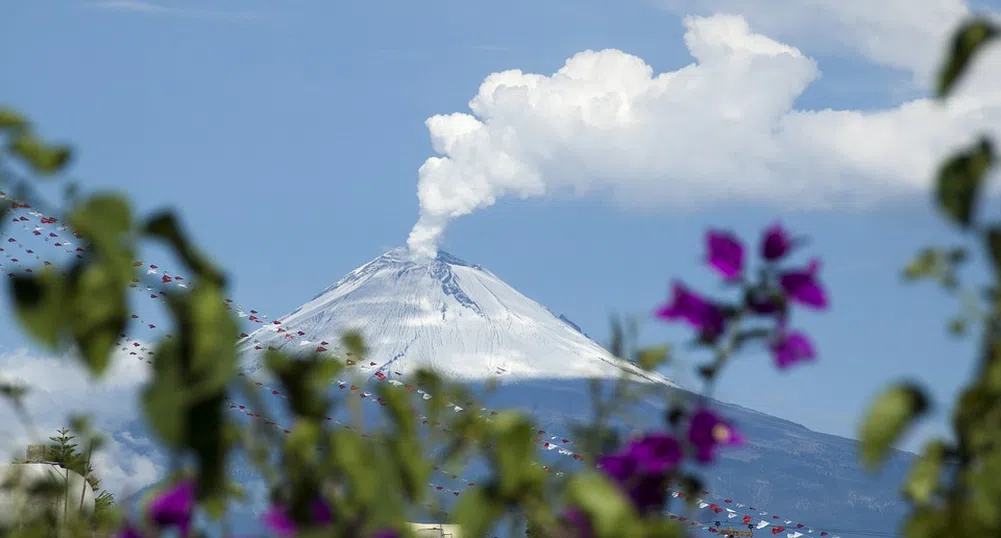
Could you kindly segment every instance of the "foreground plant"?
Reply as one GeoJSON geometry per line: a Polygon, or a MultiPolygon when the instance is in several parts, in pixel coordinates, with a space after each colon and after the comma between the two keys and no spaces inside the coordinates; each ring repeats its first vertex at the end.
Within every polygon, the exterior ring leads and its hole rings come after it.
{"type": "MultiPolygon", "coordinates": [[[[941,536],[1001,536],[1001,224],[984,221],[977,217],[987,179],[996,159],[992,141],[982,137],[978,142],[945,161],[940,168],[934,190],[934,202],[945,218],[981,251],[980,258],[989,262],[989,282],[978,289],[962,289],[957,270],[970,257],[966,246],[924,248],[904,271],[906,280],[935,279],[950,294],[962,296],[966,311],[951,320],[948,328],[958,336],[977,329],[981,343],[972,378],[952,407],[952,440],[938,438],[928,442],[913,467],[902,489],[912,508],[903,529],[908,538],[929,538],[941,536]]],[[[878,469],[892,448],[931,407],[931,401],[917,382],[905,381],[891,385],[877,396],[860,427],[861,460],[868,469],[878,469]]],[[[965,22],[952,39],[950,54],[939,75],[938,98],[946,98],[981,49],[1000,35],[997,25],[984,17],[965,22]]]]}
{"type": "MultiPolygon", "coordinates": [[[[747,249],[735,234],[713,229],[705,236],[706,262],[738,296],[731,302],[709,298],[675,281],[671,299],[655,312],[664,321],[685,323],[694,330],[696,346],[712,357],[699,371],[706,384],[703,396],[676,401],[671,393],[663,427],[625,441],[599,433],[592,460],[574,475],[556,482],[544,468],[532,440],[536,428],[528,417],[508,411],[485,420],[472,414],[442,414],[448,400],[469,401],[468,392],[424,372],[414,382],[440,397],[416,400],[403,388],[383,385],[378,388],[391,428],[363,433],[364,423],[334,428],[326,418],[342,401],[329,397],[329,388],[347,362],[316,354],[295,358],[269,350],[265,366],[287,396],[291,419],[288,436],[280,438],[237,425],[225,411],[229,395],[241,392],[257,410],[263,410],[256,386],[236,375],[238,326],[224,299],[228,278],[188,241],[177,218],[169,212],[138,218],[123,197],[109,193],[80,198],[70,188],[64,212],[45,209],[66,221],[87,247],[63,272],[53,267],[9,279],[18,321],[38,342],[55,351],[72,350],[97,377],[107,371],[116,341],[130,324],[128,286],[146,277],[136,274],[132,259],[144,239],[164,243],[196,276],[186,292],[167,292],[165,299],[176,337],[158,342],[150,380],[142,395],[142,417],[175,464],[164,487],[147,503],[139,520],[125,520],[117,531],[124,538],[150,538],[164,534],[203,535],[193,524],[200,512],[217,520],[239,496],[225,472],[236,453],[244,454],[268,483],[272,503],[259,527],[275,536],[325,535],[351,538],[406,536],[405,510],[434,500],[427,492],[428,475],[434,467],[460,468],[475,456],[488,463],[488,478],[460,500],[452,515],[469,537],[483,536],[510,513],[526,517],[536,532],[551,536],[618,538],[681,536],[685,531],[667,517],[671,487],[690,492],[702,489],[685,462],[710,466],[719,451],[744,443],[742,435],[714,409],[708,394],[730,359],[751,344],[760,344],[780,369],[817,358],[813,341],[791,325],[793,308],[827,309],[829,298],[821,281],[819,260],[791,267],[787,260],[805,243],[776,223],[763,230],[758,246],[759,268],[747,268],[747,249]],[[415,414],[417,409],[443,429],[421,437],[415,414]]],[[[1001,311],[1001,226],[978,224],[974,209],[984,178],[995,156],[987,140],[943,166],[937,194],[941,208],[961,229],[981,240],[996,271],[978,320],[962,319],[953,326],[962,328],[979,321],[983,330],[983,353],[975,380],[960,398],[954,420],[956,442],[934,441],[916,463],[905,492],[915,505],[906,529],[909,537],[1001,535],[1001,311]]],[[[0,109],[0,127],[8,151],[0,157],[0,179],[20,199],[45,207],[32,182],[61,172],[71,157],[68,147],[41,142],[23,116],[0,109]],[[21,170],[30,170],[37,178],[22,177],[21,170]]],[[[863,462],[875,467],[911,422],[928,408],[928,400],[914,384],[896,385],[879,398],[862,429],[863,462]]],[[[942,93],[948,91],[977,49],[999,33],[988,21],[967,24],[955,40],[951,62],[943,72],[942,93]]],[[[938,276],[949,291],[959,289],[953,266],[964,258],[961,249],[925,251],[908,270],[909,276],[938,276]]],[[[92,534],[93,528],[48,519],[5,533],[14,537],[92,534]]],[[[636,361],[649,370],[668,360],[667,347],[639,351],[636,361]]],[[[357,359],[366,353],[358,335],[345,335],[342,346],[357,359]]],[[[24,388],[0,385],[0,392],[18,406],[24,388]]]]}

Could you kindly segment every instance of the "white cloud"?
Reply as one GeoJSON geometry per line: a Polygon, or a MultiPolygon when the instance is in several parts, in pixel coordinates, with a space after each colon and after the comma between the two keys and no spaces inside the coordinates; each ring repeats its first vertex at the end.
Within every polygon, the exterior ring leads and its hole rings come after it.
{"type": "MultiPolygon", "coordinates": [[[[889,198],[921,192],[928,187],[934,167],[947,152],[972,140],[976,131],[1001,126],[1001,85],[976,84],[945,105],[926,100],[914,100],[891,109],[876,111],[794,109],[795,100],[821,76],[818,65],[796,48],[752,31],[744,17],[733,15],[685,18],[685,43],[696,62],[672,72],[657,74],[642,59],[617,50],[587,51],[576,54],[555,74],[547,76],[513,70],[488,75],[469,104],[472,114],[437,115],[426,121],[434,151],[442,156],[429,158],[419,170],[420,219],[410,234],[409,245],[416,253],[431,254],[449,221],[489,206],[504,196],[530,197],[603,193],[623,204],[688,210],[719,202],[769,203],[785,209],[819,209],[870,206],[889,198]]],[[[999,70],[987,69],[990,82],[1000,81],[999,70]]]]}
{"type": "Polygon", "coordinates": [[[213,11],[198,9],[185,9],[174,7],[170,7],[142,0],[99,0],[86,4],[92,7],[115,11],[152,14],[188,16],[189,17],[205,19],[242,20],[256,20],[262,18],[259,14],[247,12],[213,11]]]}
{"type": "Polygon", "coordinates": [[[100,0],[90,4],[95,7],[123,11],[129,11],[153,13],[167,13],[173,11],[168,8],[147,2],[136,0],[100,0]]]}
{"type": "Polygon", "coordinates": [[[60,428],[68,426],[71,415],[84,414],[92,417],[95,429],[105,434],[107,442],[94,459],[95,470],[102,479],[102,486],[119,496],[130,494],[156,481],[163,471],[161,463],[151,455],[155,453],[149,440],[135,438],[127,428],[135,426],[140,415],[137,395],[148,374],[148,366],[125,352],[117,352],[111,368],[100,382],[95,382],[81,365],[73,358],[43,356],[23,350],[0,354],[0,380],[27,385],[30,389],[24,401],[26,410],[33,423],[34,431],[28,430],[15,414],[12,407],[5,401],[0,402],[0,455],[4,463],[16,456],[23,457],[22,450],[29,443],[44,442],[60,428]]]}
{"type": "Polygon", "coordinates": [[[726,12],[742,15],[756,30],[771,36],[827,52],[857,54],[876,64],[911,72],[921,86],[927,83],[943,55],[943,44],[950,33],[971,11],[964,0],[922,0],[919,5],[911,0],[791,0],[783,2],[779,8],[773,0],[657,0],[665,9],[684,15],[726,12]]]}

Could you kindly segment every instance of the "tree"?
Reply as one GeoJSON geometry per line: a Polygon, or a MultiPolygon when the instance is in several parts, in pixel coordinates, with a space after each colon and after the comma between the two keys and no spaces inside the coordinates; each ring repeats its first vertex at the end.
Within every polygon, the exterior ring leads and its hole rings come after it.
{"type": "MultiPolygon", "coordinates": [[[[49,437],[50,442],[45,448],[45,461],[80,474],[87,481],[95,495],[95,504],[94,519],[102,519],[109,515],[116,504],[114,496],[110,491],[100,489],[101,480],[95,471],[89,454],[81,453],[78,449],[78,444],[74,442],[76,436],[71,434],[71,430],[65,427],[56,431],[57,435],[49,437]]],[[[11,463],[25,463],[24,459],[16,458],[11,463]]]]}
{"type": "Polygon", "coordinates": [[[57,436],[49,437],[50,443],[46,448],[46,460],[66,469],[76,472],[85,478],[92,488],[96,492],[100,484],[100,480],[96,475],[88,457],[77,450],[78,444],[73,442],[76,436],[70,434],[70,430],[66,428],[57,430],[57,436]]]}

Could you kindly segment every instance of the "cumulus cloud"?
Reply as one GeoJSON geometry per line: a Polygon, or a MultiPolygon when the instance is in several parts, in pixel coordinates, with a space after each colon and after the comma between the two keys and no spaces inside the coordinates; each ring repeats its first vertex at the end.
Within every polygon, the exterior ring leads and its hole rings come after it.
{"type": "Polygon", "coordinates": [[[685,15],[704,15],[723,12],[741,15],[758,31],[777,38],[810,45],[814,49],[828,53],[859,55],[875,64],[911,72],[918,83],[924,85],[929,81],[943,54],[943,45],[950,33],[971,11],[964,0],[921,0],[919,9],[912,0],[796,0],[784,2],[779,10],[772,0],[658,0],[661,6],[673,12],[685,15]]]}
{"type": "Polygon", "coordinates": [[[119,496],[128,495],[157,481],[163,470],[163,464],[157,458],[150,440],[134,437],[139,414],[137,394],[148,375],[148,366],[123,352],[116,356],[109,372],[99,381],[94,381],[79,362],[68,357],[43,356],[24,350],[0,354],[0,381],[25,385],[30,389],[23,403],[35,427],[29,431],[6,401],[0,403],[0,458],[7,463],[14,457],[23,457],[22,451],[27,444],[44,442],[61,427],[69,427],[69,417],[83,413],[92,417],[95,429],[103,433],[107,441],[94,459],[95,470],[102,479],[102,486],[119,496]]]}
{"type": "Polygon", "coordinates": [[[985,86],[965,91],[945,105],[921,98],[881,111],[796,109],[795,101],[822,74],[816,62],[796,48],[753,31],[745,18],[736,14],[685,18],[685,43],[695,62],[678,70],[658,74],[641,58],[613,49],[577,53],[551,76],[512,70],[488,75],[469,104],[471,112],[432,116],[426,123],[436,156],[427,159],[418,172],[419,220],[407,240],[416,254],[432,255],[449,221],[493,205],[499,198],[602,194],[626,205],[691,210],[713,203],[737,202],[771,204],[786,209],[860,208],[927,189],[934,166],[945,154],[970,141],[977,132],[1001,125],[1001,93],[985,86]]]}

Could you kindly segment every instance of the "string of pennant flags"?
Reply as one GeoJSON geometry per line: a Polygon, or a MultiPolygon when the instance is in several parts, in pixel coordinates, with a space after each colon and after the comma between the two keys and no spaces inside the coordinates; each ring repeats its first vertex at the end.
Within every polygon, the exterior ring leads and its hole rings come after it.
{"type": "MultiPolygon", "coordinates": [[[[87,249],[75,244],[75,239],[81,239],[80,234],[69,229],[67,225],[59,223],[57,218],[47,216],[36,210],[29,204],[17,201],[0,190],[0,201],[5,200],[11,201],[12,216],[11,221],[19,226],[33,237],[37,237],[57,248],[72,254],[77,258],[82,258],[87,249]]],[[[145,268],[146,275],[160,276],[161,284],[171,284],[176,287],[188,288],[188,281],[183,276],[166,271],[154,264],[146,264],[141,261],[136,261],[133,266],[145,268]]],[[[268,317],[253,309],[247,308],[230,298],[226,298],[227,307],[238,315],[252,323],[263,324],[268,321],[268,317]]],[[[23,245],[17,238],[3,231],[3,241],[9,244],[23,245]]],[[[31,249],[27,249],[27,254],[34,255],[35,259],[40,259],[31,249]]],[[[152,291],[151,287],[147,286],[147,291],[152,291]]],[[[45,265],[51,265],[50,261],[45,265]]]]}
{"type": "MultiPolygon", "coordinates": [[[[786,538],[799,538],[806,534],[812,534],[814,530],[803,525],[786,519],[783,524],[791,526],[776,525],[761,516],[757,517],[741,513],[735,510],[696,497],[696,505],[700,509],[707,510],[715,514],[720,514],[725,512],[727,520],[734,520],[740,517],[740,524],[748,525],[758,530],[771,526],[771,534],[776,535],[786,532],[786,538]]],[[[455,496],[460,496],[466,489],[476,486],[476,482],[456,474],[448,472],[440,467],[434,465],[433,470],[437,473],[444,475],[463,484],[463,488],[455,489],[430,481],[429,485],[439,492],[449,493],[455,496]]],[[[289,429],[252,411],[246,406],[230,400],[230,408],[258,420],[264,420],[269,425],[279,430],[286,435],[290,433],[289,429]]],[[[669,512],[670,517],[688,525],[706,530],[712,533],[720,533],[722,529],[706,522],[669,512]]],[[[672,491],[671,496],[676,499],[685,498],[685,493],[678,491],[672,491]]],[[[340,421],[327,417],[335,423],[348,428],[353,427],[340,421]]],[[[819,531],[818,536],[827,536],[827,532],[819,531]]],[[[553,472],[548,467],[544,466],[548,472],[553,472]]],[[[739,503],[735,505],[739,508],[744,506],[739,503]]],[[[369,437],[369,434],[362,434],[363,437],[369,437]]]]}
{"type": "MultiPolygon", "coordinates": [[[[767,512],[763,510],[759,510],[754,506],[736,502],[731,499],[703,490],[700,497],[696,497],[692,499],[700,509],[706,509],[715,514],[724,515],[729,520],[740,518],[741,525],[751,525],[760,530],[770,526],[773,536],[787,531],[787,538],[798,538],[806,534],[815,534],[825,538],[829,533],[767,512]],[[746,511],[754,512],[753,516],[746,511]]],[[[543,430],[538,430],[535,441],[552,450],[554,443],[542,439],[541,435],[547,433],[543,430]]],[[[557,448],[557,452],[562,455],[568,455],[577,459],[583,459],[581,456],[565,449],[557,448]]],[[[385,405],[380,398],[375,398],[362,391],[359,395],[366,399],[385,405]]],[[[684,498],[686,493],[679,491],[672,491],[672,498],[684,498]]],[[[271,395],[287,399],[280,391],[271,389],[271,395]]],[[[427,416],[417,416],[425,425],[429,424],[427,416]]],[[[684,517],[671,514],[684,522],[692,522],[684,517]]],[[[707,526],[706,529],[712,532],[718,531],[715,527],[707,526]]],[[[548,472],[554,472],[550,466],[542,466],[548,472]]],[[[432,422],[431,426],[440,427],[437,423],[432,422]]],[[[836,534],[831,538],[840,538],[836,534]]],[[[283,431],[288,434],[288,429],[283,431]]]]}
{"type": "MultiPolygon", "coordinates": [[[[787,538],[798,538],[806,534],[815,534],[822,537],[830,536],[828,532],[805,525],[704,490],[701,497],[693,499],[696,505],[731,520],[739,518],[742,525],[751,525],[760,530],[770,526],[773,535],[788,531],[787,538]]],[[[54,218],[32,209],[30,205],[13,200],[11,221],[33,237],[40,238],[53,248],[81,258],[86,250],[74,242],[81,237],[54,218]]],[[[280,334],[287,340],[298,340],[300,346],[315,345],[316,351],[320,353],[328,351],[329,342],[318,339],[312,340],[303,332],[284,327],[279,319],[270,320],[265,314],[227,298],[227,307],[239,317],[258,325],[260,330],[280,334]]],[[[30,273],[32,269],[25,260],[33,260],[49,267],[53,263],[44,259],[23,241],[5,231],[0,231],[0,270],[10,278],[20,271],[30,273]]],[[[186,288],[189,281],[184,276],[170,272],[155,265],[137,261],[135,267],[144,267],[147,275],[160,276],[158,286],[144,284],[137,279],[132,283],[132,288],[147,295],[150,300],[163,301],[169,286],[186,288]]],[[[405,387],[408,391],[418,393],[426,401],[434,396],[418,387],[393,379],[393,375],[403,377],[401,373],[381,368],[373,361],[361,364],[349,358],[346,364],[371,375],[377,381],[405,387]]],[[[580,462],[584,457],[568,448],[576,446],[572,440],[554,435],[539,429],[535,441],[545,449],[580,462]]],[[[120,350],[149,364],[155,352],[140,341],[122,333],[118,345],[120,350]]],[[[358,393],[360,398],[381,405],[386,405],[381,398],[346,380],[338,380],[337,384],[340,389],[358,393]]],[[[157,331],[157,324],[134,312],[131,318],[149,331],[157,331]]],[[[259,350],[269,345],[243,332],[241,338],[259,350]]],[[[271,421],[249,411],[245,406],[232,402],[230,407],[254,418],[271,421]]],[[[716,528],[676,515],[672,517],[716,533],[716,528]]],[[[498,413],[481,407],[479,414],[488,420],[498,413]]],[[[449,402],[448,406],[456,413],[465,411],[465,407],[449,402]]],[[[436,489],[460,495],[460,491],[433,484],[436,489]]],[[[421,415],[422,424],[437,427],[441,426],[421,415]]],[[[278,390],[272,390],[272,395],[285,398],[278,390]]],[[[674,490],[673,497],[683,497],[684,493],[674,490]]],[[[270,425],[288,433],[286,429],[274,423],[270,425]]],[[[11,198],[0,192],[0,200],[11,198]]],[[[254,385],[264,387],[263,383],[256,381],[254,385]]],[[[469,482],[456,478],[470,486],[469,482]]]]}

